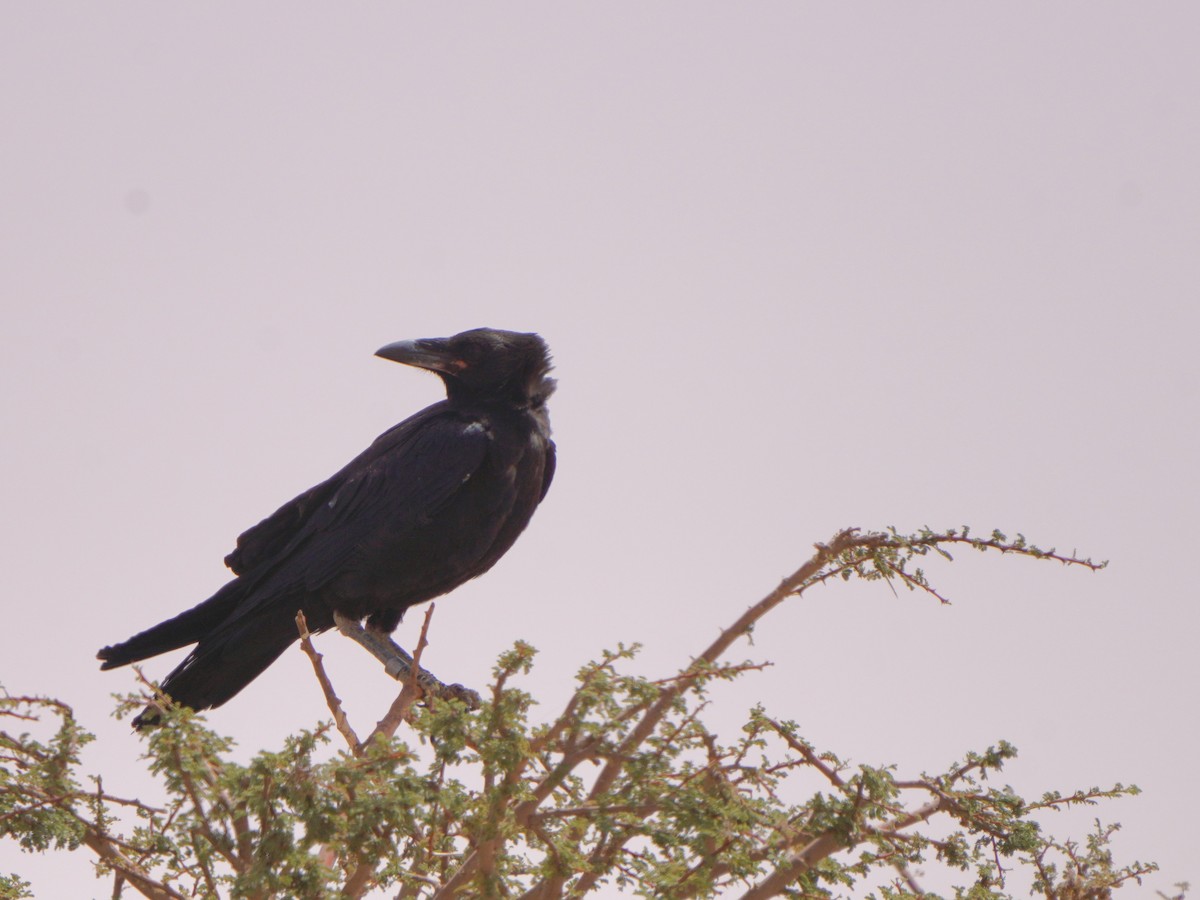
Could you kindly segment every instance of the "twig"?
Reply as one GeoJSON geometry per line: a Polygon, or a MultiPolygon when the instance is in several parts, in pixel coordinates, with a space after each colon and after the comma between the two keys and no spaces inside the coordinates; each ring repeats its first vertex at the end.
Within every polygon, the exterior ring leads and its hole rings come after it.
{"type": "Polygon", "coordinates": [[[199,825],[198,830],[207,840],[213,851],[223,857],[235,871],[241,872],[244,868],[234,854],[225,848],[224,844],[213,831],[211,819],[198,793],[194,782],[182,759],[178,746],[172,746],[171,751],[173,765],[180,774],[181,782],[185,793],[197,815],[199,825]]]}
{"type": "Polygon", "coordinates": [[[323,657],[314,647],[303,611],[297,611],[296,621],[303,650],[309,657],[325,698],[327,705],[333,716],[335,725],[346,741],[355,756],[363,756],[363,746],[349,722],[341,703],[323,666],[323,657]]]}
{"type": "MultiPolygon", "coordinates": [[[[945,596],[936,590],[933,586],[918,579],[907,573],[903,569],[893,565],[884,559],[881,564],[889,571],[900,577],[910,589],[923,591],[931,595],[945,605],[950,605],[951,601],[945,596]]],[[[890,578],[888,582],[895,596],[895,589],[891,585],[890,578]]]]}
{"type": "Polygon", "coordinates": [[[428,632],[436,604],[430,603],[425,615],[417,644],[413,654],[413,665],[402,689],[383,718],[377,724],[367,741],[368,745],[378,737],[392,738],[401,722],[409,720],[412,705],[426,693],[421,683],[420,675],[421,671],[420,664],[422,654],[428,643],[428,632]]]}
{"type": "MultiPolygon", "coordinates": [[[[752,887],[742,895],[741,900],[765,900],[781,893],[794,881],[822,860],[839,851],[852,846],[853,842],[831,832],[825,832],[792,855],[786,862],[775,869],[762,881],[752,887]]],[[[941,809],[941,800],[935,800],[881,828],[867,828],[866,833],[879,837],[888,836],[926,820],[941,809]]]]}
{"type": "Polygon", "coordinates": [[[613,816],[624,814],[631,814],[640,818],[645,818],[661,810],[661,804],[641,804],[639,805],[622,805],[602,806],[594,805],[570,807],[562,807],[537,813],[531,820],[536,822],[553,819],[575,817],[589,818],[600,815],[613,816]]]}
{"type": "Polygon", "coordinates": [[[113,846],[109,840],[95,831],[91,826],[85,824],[84,843],[111,868],[124,876],[127,882],[137,891],[152,900],[185,900],[183,895],[151,878],[113,846]]]}
{"type": "Polygon", "coordinates": [[[989,549],[1040,559],[1048,559],[1059,562],[1065,566],[1082,566],[1096,572],[1107,567],[1107,560],[1097,563],[1089,559],[1081,559],[1073,554],[1069,555],[1059,554],[1053,549],[1046,551],[1025,543],[1019,534],[1016,541],[1009,541],[1001,536],[994,536],[988,539],[971,537],[961,534],[942,533],[929,534],[912,541],[895,541],[899,545],[924,546],[935,548],[942,544],[966,544],[980,550],[989,549]]]}
{"type": "Polygon", "coordinates": [[[834,786],[843,787],[844,782],[834,769],[830,767],[814,753],[808,745],[786,733],[781,724],[772,719],[764,717],[764,721],[781,737],[786,741],[789,747],[801,755],[805,761],[819,770],[834,786]]]}
{"type": "Polygon", "coordinates": [[[664,686],[682,680],[694,680],[698,674],[703,674],[711,677],[720,678],[730,677],[751,671],[762,671],[775,664],[769,661],[760,663],[747,662],[719,667],[698,671],[693,668],[675,675],[666,677],[649,682],[656,686],[664,686]]]}

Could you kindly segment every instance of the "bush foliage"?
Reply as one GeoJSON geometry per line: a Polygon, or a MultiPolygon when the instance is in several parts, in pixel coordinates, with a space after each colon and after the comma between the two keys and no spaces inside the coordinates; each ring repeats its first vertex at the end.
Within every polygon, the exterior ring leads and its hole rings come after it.
{"type": "MultiPolygon", "coordinates": [[[[1038,820],[1047,811],[1137,793],[1135,786],[1092,787],[1023,798],[995,779],[1017,750],[1004,741],[929,772],[901,776],[892,765],[851,765],[806,741],[794,723],[756,706],[736,734],[717,734],[704,724],[708,687],[761,666],[726,658],[730,648],[776,605],[830,579],[883,579],[940,596],[916,563],[932,552],[947,557],[956,547],[1023,555],[1095,570],[1101,565],[995,532],[980,538],[963,529],[914,533],[842,531],[670,678],[651,680],[626,672],[637,648],[623,646],[580,668],[574,694],[558,716],[543,722],[531,717],[532,699],[520,686],[534,659],[533,649],[521,643],[502,656],[478,711],[458,699],[424,697],[418,682],[407,683],[380,724],[364,739],[355,734],[310,642],[304,641],[334,718],[241,765],[229,760],[230,744],[188,709],[167,708],[164,726],[147,732],[145,759],[164,787],[156,805],[110,793],[102,777],[80,774],[80,751],[92,739],[68,705],[32,695],[0,698],[0,830],[27,851],[87,849],[96,859],[99,876],[112,880],[112,896],[273,898],[280,897],[580,897],[601,890],[664,898],[873,896],[886,900],[923,894],[916,872],[937,867],[956,874],[954,896],[974,900],[1008,897],[1014,883],[1048,898],[1100,898],[1154,870],[1153,864],[1115,862],[1108,842],[1116,826],[1097,825],[1092,833],[1072,841],[1050,838],[1038,820]]],[[[0,878],[0,899],[30,896],[27,884],[15,875],[0,878]]],[[[147,698],[129,695],[121,703],[122,715],[138,709],[147,698]]]]}

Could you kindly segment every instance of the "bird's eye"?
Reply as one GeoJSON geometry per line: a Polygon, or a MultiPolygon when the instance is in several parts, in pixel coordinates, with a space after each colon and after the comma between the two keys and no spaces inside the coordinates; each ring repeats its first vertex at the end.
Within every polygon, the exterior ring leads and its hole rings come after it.
{"type": "Polygon", "coordinates": [[[455,368],[462,369],[471,368],[478,364],[483,355],[481,348],[477,345],[473,344],[466,344],[456,349],[455,358],[458,364],[455,368]]]}

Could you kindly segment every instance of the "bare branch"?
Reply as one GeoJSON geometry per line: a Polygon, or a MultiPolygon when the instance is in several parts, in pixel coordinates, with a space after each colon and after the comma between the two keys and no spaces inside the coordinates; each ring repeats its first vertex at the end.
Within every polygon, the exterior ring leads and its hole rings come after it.
{"type": "Polygon", "coordinates": [[[183,900],[184,895],[151,878],[136,864],[114,847],[110,840],[88,825],[84,835],[84,843],[112,869],[119,874],[137,891],[151,900],[183,900]]]}
{"type": "Polygon", "coordinates": [[[815,753],[809,745],[787,733],[781,724],[770,718],[763,719],[779,736],[783,738],[790,748],[801,755],[807,763],[818,769],[835,787],[844,787],[844,782],[834,769],[830,767],[815,753]]]}
{"type": "Polygon", "coordinates": [[[392,737],[401,723],[409,720],[412,705],[426,693],[420,678],[421,669],[420,664],[422,655],[428,643],[428,633],[436,604],[430,603],[425,614],[417,645],[414,651],[412,668],[400,693],[393,702],[387,713],[378,723],[368,739],[368,744],[378,737],[392,737]]]}
{"type": "MultiPolygon", "coordinates": [[[[742,895],[742,900],[764,900],[778,895],[803,874],[809,871],[820,861],[837,852],[854,845],[839,836],[827,832],[822,834],[791,856],[787,863],[777,868],[765,878],[742,895]]],[[[929,818],[941,808],[941,800],[930,803],[880,828],[865,828],[865,832],[877,836],[888,836],[929,818]]]]}
{"type": "Polygon", "coordinates": [[[296,618],[302,649],[308,655],[337,729],[342,735],[354,755],[363,756],[363,747],[350,723],[341,703],[323,666],[323,657],[314,647],[303,611],[297,611],[296,618]]]}

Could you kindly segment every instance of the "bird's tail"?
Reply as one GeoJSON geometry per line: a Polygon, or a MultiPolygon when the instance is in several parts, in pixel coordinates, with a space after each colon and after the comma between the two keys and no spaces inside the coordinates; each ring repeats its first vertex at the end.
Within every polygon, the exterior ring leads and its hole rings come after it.
{"type": "MultiPolygon", "coordinates": [[[[199,710],[220,706],[238,693],[280,656],[298,637],[295,619],[300,600],[277,598],[226,622],[202,638],[189,656],[161,682],[161,690],[177,703],[199,710]]],[[[153,724],[159,715],[151,706],[134,720],[135,727],[153,724]]]]}
{"type": "Polygon", "coordinates": [[[121,643],[105,647],[97,653],[97,658],[103,661],[101,669],[108,670],[152,657],[200,641],[231,615],[246,592],[246,586],[240,578],[228,583],[207,600],[173,618],[152,627],[121,643]]]}

